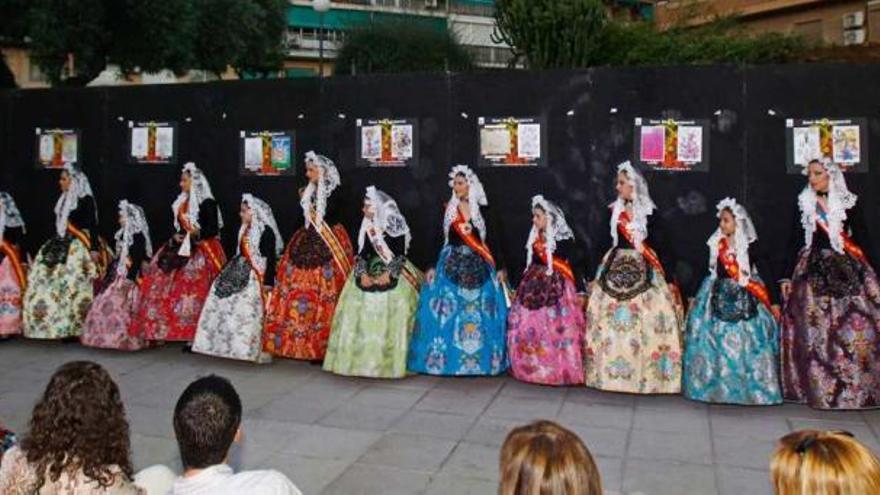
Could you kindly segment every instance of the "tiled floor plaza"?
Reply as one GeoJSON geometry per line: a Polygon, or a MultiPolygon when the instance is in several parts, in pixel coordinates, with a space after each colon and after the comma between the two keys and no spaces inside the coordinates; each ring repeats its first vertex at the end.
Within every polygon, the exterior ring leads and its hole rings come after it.
{"type": "Polygon", "coordinates": [[[70,360],[94,360],[107,367],[121,388],[132,430],[132,449],[136,469],[159,462],[181,469],[171,424],[173,404],[185,386],[196,377],[212,373],[230,377],[242,396],[245,408],[244,443],[234,450],[231,463],[240,468],[275,468],[287,474],[307,495],[316,494],[496,494],[498,450],[509,428],[536,418],[551,418],[578,432],[596,457],[609,494],[698,494],[753,495],[770,493],[767,463],[776,438],[787,432],[801,428],[846,429],[876,451],[880,451],[880,412],[822,412],[795,405],[760,408],[703,405],[677,397],[617,395],[578,388],[549,388],[519,383],[509,378],[445,378],[414,376],[396,382],[337,377],[307,363],[282,360],[262,366],[181,353],[179,345],[132,354],[90,349],[73,344],[16,340],[0,343],[0,421],[23,433],[33,404],[55,367],[70,360]]]}

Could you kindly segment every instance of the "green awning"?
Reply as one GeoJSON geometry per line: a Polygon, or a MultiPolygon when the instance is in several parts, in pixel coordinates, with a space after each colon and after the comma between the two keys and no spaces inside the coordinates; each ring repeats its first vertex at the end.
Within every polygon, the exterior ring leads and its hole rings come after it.
{"type": "Polygon", "coordinates": [[[306,68],[287,68],[285,71],[286,78],[299,78],[318,77],[318,70],[314,69],[306,68]]]}
{"type": "MultiPolygon", "coordinates": [[[[421,15],[412,15],[349,9],[332,9],[324,14],[324,28],[335,30],[345,30],[372,22],[393,21],[393,20],[422,23],[440,30],[446,30],[447,22],[444,17],[421,15]]],[[[321,28],[320,14],[307,6],[293,5],[287,9],[287,25],[291,28],[321,28]]]]}

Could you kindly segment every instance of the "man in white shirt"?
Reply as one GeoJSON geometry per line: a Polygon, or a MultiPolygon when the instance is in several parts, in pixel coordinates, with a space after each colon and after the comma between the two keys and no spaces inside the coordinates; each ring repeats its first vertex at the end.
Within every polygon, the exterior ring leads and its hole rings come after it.
{"type": "Polygon", "coordinates": [[[242,408],[241,400],[231,383],[227,379],[214,375],[197,380],[188,386],[176,404],[173,423],[184,469],[184,473],[175,480],[171,491],[172,495],[194,495],[207,494],[216,495],[237,494],[260,495],[302,495],[299,489],[282,473],[272,470],[247,471],[236,473],[226,464],[232,443],[240,441],[242,408]]]}

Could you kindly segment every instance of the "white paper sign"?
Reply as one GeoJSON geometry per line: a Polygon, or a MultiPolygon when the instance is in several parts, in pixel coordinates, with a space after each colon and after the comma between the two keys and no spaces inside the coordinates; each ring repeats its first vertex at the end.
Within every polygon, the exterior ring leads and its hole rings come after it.
{"type": "Polygon", "coordinates": [[[158,127],[156,130],[156,155],[162,159],[168,159],[173,157],[173,137],[174,129],[171,127],[158,127]]]}
{"type": "Polygon", "coordinates": [[[249,170],[260,170],[262,166],[263,141],[261,137],[251,137],[245,139],[245,168],[249,170]]]}
{"type": "Polygon", "coordinates": [[[392,149],[392,156],[397,159],[402,160],[406,160],[413,157],[413,129],[412,125],[393,125],[391,129],[392,149]]]}
{"type": "Polygon", "coordinates": [[[54,140],[52,135],[48,134],[43,134],[45,135],[40,136],[39,149],[39,153],[40,161],[46,163],[51,162],[53,158],[54,154],[54,140]]]}
{"type": "Polygon", "coordinates": [[[535,123],[533,124],[518,124],[518,156],[522,158],[531,158],[533,159],[540,158],[541,154],[540,124],[535,123]]]}
{"type": "Polygon", "coordinates": [[[144,127],[132,128],[131,156],[140,159],[146,158],[148,153],[148,129],[144,127]]]}
{"type": "Polygon", "coordinates": [[[361,155],[363,159],[379,159],[381,156],[381,147],[382,129],[380,125],[375,125],[373,126],[365,126],[361,128],[362,138],[361,155]]]}

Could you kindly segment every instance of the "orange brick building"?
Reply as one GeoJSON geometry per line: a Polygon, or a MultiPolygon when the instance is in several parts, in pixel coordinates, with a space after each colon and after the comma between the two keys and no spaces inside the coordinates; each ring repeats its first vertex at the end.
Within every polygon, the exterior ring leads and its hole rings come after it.
{"type": "Polygon", "coordinates": [[[662,29],[675,25],[697,26],[708,23],[720,16],[735,16],[747,30],[755,32],[779,32],[800,34],[810,39],[836,45],[857,45],[867,43],[880,43],[880,0],[865,1],[843,0],[658,0],[655,5],[655,20],[662,29]]]}

